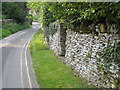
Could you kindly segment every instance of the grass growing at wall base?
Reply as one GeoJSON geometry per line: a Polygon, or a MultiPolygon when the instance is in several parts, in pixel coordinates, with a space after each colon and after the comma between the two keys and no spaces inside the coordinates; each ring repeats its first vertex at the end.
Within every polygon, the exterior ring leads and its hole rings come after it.
{"type": "Polygon", "coordinates": [[[60,62],[56,56],[54,56],[53,52],[50,50],[49,49],[45,44],[43,39],[44,37],[44,35],[43,35],[41,30],[39,30],[34,36],[30,44],[30,49],[33,62],[33,66],[37,80],[38,84],[39,84],[40,88],[87,88],[92,87],[88,85],[88,83],[78,77],[75,77],[72,70],[62,63],[60,62]]]}

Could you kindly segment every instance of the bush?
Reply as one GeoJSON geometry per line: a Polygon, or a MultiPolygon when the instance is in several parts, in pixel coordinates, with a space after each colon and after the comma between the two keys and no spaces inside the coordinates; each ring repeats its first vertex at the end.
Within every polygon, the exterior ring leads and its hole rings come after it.
{"type": "Polygon", "coordinates": [[[12,34],[17,32],[18,31],[29,28],[31,27],[28,25],[24,25],[13,23],[7,23],[9,22],[5,23],[7,22],[3,23],[2,28],[1,30],[0,28],[0,36],[1,34],[0,39],[1,39],[12,34]]]}
{"type": "Polygon", "coordinates": [[[85,24],[89,25],[89,23],[108,23],[112,24],[110,23],[118,24],[119,26],[120,22],[120,3],[118,2],[48,2],[40,3],[30,2],[28,6],[34,11],[34,10],[38,12],[36,13],[41,16],[38,17],[43,19],[41,19],[42,21],[40,22],[42,22],[44,26],[48,26],[50,23],[55,21],[58,20],[66,22],[67,24],[71,24],[75,26],[73,27],[80,27],[81,24],[85,25],[85,24]],[[43,12],[43,14],[40,13],[43,12]]]}
{"type": "Polygon", "coordinates": [[[8,36],[12,34],[9,30],[2,28],[4,29],[0,29],[0,39],[2,39],[4,37],[8,36]]]}
{"type": "Polygon", "coordinates": [[[20,3],[16,2],[3,2],[2,5],[2,15],[7,16],[2,18],[7,18],[12,19],[18,23],[23,24],[27,21],[28,21],[26,17],[28,16],[27,12],[26,3],[24,2],[18,2],[20,3]]]}

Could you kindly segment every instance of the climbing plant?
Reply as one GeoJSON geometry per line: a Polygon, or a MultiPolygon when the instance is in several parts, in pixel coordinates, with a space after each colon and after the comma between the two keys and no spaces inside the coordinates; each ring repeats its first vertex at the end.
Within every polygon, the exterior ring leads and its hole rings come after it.
{"type": "MultiPolygon", "coordinates": [[[[117,42],[112,43],[114,42],[108,42],[108,43],[107,47],[102,50],[98,52],[97,51],[97,55],[100,57],[97,57],[98,69],[100,72],[103,72],[103,75],[107,78],[109,79],[107,80],[111,80],[111,77],[109,77],[109,75],[112,76],[112,78],[116,78],[114,77],[115,76],[114,72],[118,72],[115,74],[120,75],[119,71],[120,69],[120,54],[119,56],[120,50],[120,41],[115,41],[117,42]],[[110,71],[111,70],[113,71],[110,71]],[[118,71],[115,71],[116,70],[118,71]]],[[[119,77],[115,77],[117,78],[115,79],[113,83],[117,86],[114,87],[119,87],[120,85],[120,78],[119,77]]]]}

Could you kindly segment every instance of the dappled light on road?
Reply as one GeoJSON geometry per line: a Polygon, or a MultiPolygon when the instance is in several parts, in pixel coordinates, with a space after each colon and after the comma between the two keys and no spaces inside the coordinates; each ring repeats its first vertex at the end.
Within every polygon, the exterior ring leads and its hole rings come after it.
{"type": "Polygon", "coordinates": [[[40,28],[41,26],[39,22],[32,22],[32,28],[40,28]]]}

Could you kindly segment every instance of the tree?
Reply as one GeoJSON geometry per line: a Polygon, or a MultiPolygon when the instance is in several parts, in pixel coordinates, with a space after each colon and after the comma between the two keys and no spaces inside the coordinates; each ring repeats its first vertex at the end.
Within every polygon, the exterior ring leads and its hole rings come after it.
{"type": "Polygon", "coordinates": [[[2,15],[5,15],[6,17],[7,18],[15,20],[16,22],[22,24],[27,20],[26,17],[28,15],[27,12],[26,3],[24,2],[18,2],[20,3],[16,2],[3,2],[2,5],[2,15]]]}
{"type": "Polygon", "coordinates": [[[107,23],[120,25],[120,2],[38,2],[40,3],[33,2],[29,2],[28,5],[31,9],[32,10],[34,11],[35,9],[37,12],[37,13],[41,19],[44,26],[48,26],[50,23],[56,21],[54,20],[59,20],[64,22],[68,24],[71,24],[76,28],[80,27],[80,25],[86,25],[86,28],[88,24],[89,26],[89,23],[93,23],[93,22],[97,24],[98,23],[107,23]],[[38,14],[42,12],[44,14],[38,14]]]}

